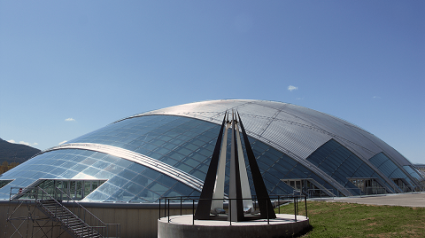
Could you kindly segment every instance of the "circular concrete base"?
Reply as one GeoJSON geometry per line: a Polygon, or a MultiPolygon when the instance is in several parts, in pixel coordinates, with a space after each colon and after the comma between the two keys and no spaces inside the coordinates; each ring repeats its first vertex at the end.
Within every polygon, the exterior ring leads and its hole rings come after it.
{"type": "Polygon", "coordinates": [[[269,238],[276,237],[290,237],[301,232],[309,228],[309,221],[307,217],[303,216],[297,216],[297,221],[295,221],[295,216],[286,214],[276,214],[276,219],[270,219],[268,224],[267,219],[262,219],[250,221],[236,222],[223,221],[209,220],[195,220],[193,225],[192,215],[174,216],[170,216],[170,222],[167,222],[167,217],[164,217],[158,220],[158,238],[189,238],[193,237],[214,238],[225,238],[229,237],[233,238],[240,237],[265,237],[269,238]]]}

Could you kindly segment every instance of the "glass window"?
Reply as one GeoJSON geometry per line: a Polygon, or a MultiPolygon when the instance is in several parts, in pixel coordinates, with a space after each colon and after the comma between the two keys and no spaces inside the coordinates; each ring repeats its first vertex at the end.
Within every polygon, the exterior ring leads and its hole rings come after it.
{"type": "Polygon", "coordinates": [[[154,180],[149,178],[142,175],[139,175],[132,179],[132,180],[134,183],[142,186],[145,187],[152,183],[154,180]]]}
{"type": "MultiPolygon", "coordinates": [[[[384,154],[382,153],[378,153],[369,160],[372,164],[376,167],[386,176],[390,178],[402,178],[409,182],[409,184],[413,189],[416,185],[409,179],[408,175],[403,172],[402,171],[393,161],[384,154]]],[[[392,185],[396,185],[393,181],[392,185]]]]}
{"type": "Polygon", "coordinates": [[[136,177],[137,174],[127,169],[124,170],[120,173],[118,175],[126,179],[130,180],[135,177],[136,177]]]}
{"type": "Polygon", "coordinates": [[[161,184],[157,183],[151,183],[153,184],[149,186],[149,189],[154,192],[158,194],[164,194],[167,190],[168,192],[169,188],[161,184]]]}
{"type": "Polygon", "coordinates": [[[178,162],[177,161],[167,157],[163,157],[162,156],[161,161],[165,163],[173,166],[174,165],[178,162]]]}
{"type": "MultiPolygon", "coordinates": [[[[350,188],[351,184],[347,178],[350,177],[366,177],[364,178],[376,177],[384,181],[379,175],[375,174],[374,170],[372,169],[359,158],[354,154],[346,148],[334,140],[332,139],[326,143],[319,148],[306,159],[311,162],[320,168],[346,188],[350,188]],[[319,164],[318,161],[322,161],[319,164]]],[[[380,163],[382,162],[382,158],[379,158],[380,163]]]]}
{"type": "MultiPolygon", "coordinates": [[[[196,177],[201,179],[205,177],[212,154],[220,126],[209,122],[184,117],[151,115],[126,119],[70,141],[68,143],[102,143],[106,145],[121,146],[127,149],[159,160],[191,174],[196,177]]],[[[24,184],[42,176],[72,178],[76,176],[82,176],[80,172],[98,179],[110,179],[90,195],[90,199],[108,200],[115,199],[120,201],[141,202],[154,201],[165,194],[185,193],[190,191],[195,194],[200,192],[186,189],[184,192],[177,189],[180,183],[151,169],[124,159],[96,152],[84,150],[67,149],[48,152],[34,158],[27,163],[32,165],[23,168],[17,172],[9,171],[2,176],[21,176],[26,177],[20,182],[24,184]],[[60,169],[50,167],[57,163],[60,169]],[[59,176],[59,171],[63,172],[59,176]]],[[[275,189],[276,184],[280,184],[280,178],[300,178],[308,176],[316,176],[307,169],[285,154],[253,138],[249,138],[261,170],[265,175],[269,184],[269,189],[274,192],[285,190],[285,185],[275,189]]],[[[359,169],[363,162],[348,150],[335,141],[331,140],[313,153],[307,160],[314,164],[329,168],[329,174],[338,177],[345,176],[353,164],[359,169]]],[[[331,187],[317,176],[317,181],[331,187]]],[[[228,139],[228,154],[230,154],[230,135],[228,139]]],[[[370,169],[366,173],[372,174],[374,170],[370,169]]],[[[225,167],[229,171],[229,162],[225,167]]],[[[6,194],[1,188],[0,193],[6,194]]],[[[12,182],[14,187],[17,183],[12,182]]],[[[226,180],[230,179],[226,175],[226,180]]]]}
{"type": "Polygon", "coordinates": [[[183,163],[179,163],[179,164],[176,165],[178,166],[174,166],[177,168],[185,172],[189,173],[193,168],[183,163]]]}

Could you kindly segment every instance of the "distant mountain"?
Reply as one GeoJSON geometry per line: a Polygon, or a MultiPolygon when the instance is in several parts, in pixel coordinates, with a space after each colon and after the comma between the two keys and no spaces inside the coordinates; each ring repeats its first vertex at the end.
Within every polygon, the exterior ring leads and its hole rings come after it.
{"type": "Polygon", "coordinates": [[[8,161],[6,162],[10,163],[14,162],[21,163],[27,160],[36,154],[40,152],[40,150],[26,145],[10,143],[0,138],[0,164],[4,161],[8,161]]]}

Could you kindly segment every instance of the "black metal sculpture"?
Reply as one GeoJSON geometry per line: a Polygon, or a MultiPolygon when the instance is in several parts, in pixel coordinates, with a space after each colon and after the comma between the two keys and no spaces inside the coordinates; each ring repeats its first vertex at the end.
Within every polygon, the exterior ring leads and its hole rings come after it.
{"type": "MultiPolygon", "coordinates": [[[[216,219],[218,216],[211,216],[211,208],[214,190],[216,186],[217,174],[217,169],[220,157],[220,151],[227,148],[222,148],[223,135],[226,124],[232,123],[231,146],[230,171],[229,190],[228,199],[229,197],[229,214],[227,218],[233,222],[256,219],[267,218],[272,219],[276,217],[257,163],[241,119],[238,113],[233,113],[231,122],[228,119],[228,113],[226,112],[224,117],[213,153],[209,168],[206,176],[203,188],[195,215],[195,219],[202,220],[216,219]],[[245,147],[245,150],[251,170],[253,182],[257,197],[260,213],[257,215],[245,215],[244,211],[243,202],[241,180],[241,170],[246,174],[246,168],[241,168],[240,164],[245,165],[239,161],[244,159],[239,157],[238,152],[238,148],[242,148],[240,139],[238,126],[240,125],[242,135],[245,147]],[[235,118],[235,114],[237,114],[237,119],[235,118]]],[[[225,176],[223,173],[221,176],[225,176]]]]}

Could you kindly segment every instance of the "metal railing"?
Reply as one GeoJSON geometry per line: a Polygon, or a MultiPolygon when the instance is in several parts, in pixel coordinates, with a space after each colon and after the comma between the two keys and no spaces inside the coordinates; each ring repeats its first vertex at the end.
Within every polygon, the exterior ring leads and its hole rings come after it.
{"type": "Polygon", "coordinates": [[[364,193],[365,195],[380,194],[387,194],[387,189],[384,187],[366,187],[366,191],[364,193]]]}
{"type": "MultiPolygon", "coordinates": [[[[170,223],[170,201],[172,202],[171,205],[175,204],[179,204],[180,216],[184,215],[183,214],[183,201],[188,206],[191,202],[192,218],[192,225],[195,225],[195,204],[195,200],[197,202],[201,200],[199,196],[179,196],[175,197],[163,197],[159,199],[159,203],[158,212],[159,214],[158,219],[161,220],[161,214],[163,210],[163,217],[167,217],[167,222],[170,223]],[[164,203],[160,202],[164,200],[164,203]]],[[[304,195],[299,195],[295,196],[291,195],[270,195],[271,205],[278,208],[278,214],[281,214],[280,205],[293,202],[294,206],[294,219],[296,223],[298,220],[297,216],[299,215],[299,206],[300,200],[304,200],[305,215],[308,219],[307,206],[307,197],[304,195]]],[[[210,200],[220,200],[224,202],[224,207],[228,208],[227,211],[231,210],[231,205],[232,201],[238,200],[250,200],[253,202],[253,206],[254,212],[259,212],[257,209],[259,199],[255,196],[251,199],[248,198],[244,199],[232,199],[228,198],[218,199],[207,199],[210,200]]],[[[227,214],[230,227],[232,224],[231,217],[231,213],[228,212],[227,214]]],[[[266,207],[267,215],[266,213],[267,220],[267,224],[269,224],[269,220],[268,207],[266,207]]]]}
{"type": "MultiPolygon", "coordinates": [[[[59,188],[47,188],[43,189],[39,187],[26,187],[28,188],[11,187],[11,193],[10,198],[14,197],[13,190],[17,190],[19,194],[22,193],[18,200],[24,200],[37,202],[42,203],[42,201],[51,200],[53,201],[64,210],[73,214],[83,223],[88,227],[97,231],[101,235],[105,237],[120,237],[120,223],[106,223],[102,221],[96,216],[84,207],[76,200],[72,199],[67,193],[63,191],[59,188]],[[72,209],[73,211],[64,206],[63,202],[66,202],[66,205],[72,209]]],[[[60,219],[65,226],[69,226],[69,217],[64,219],[60,219]]],[[[53,213],[52,216],[59,218],[56,214],[53,213]]]]}

